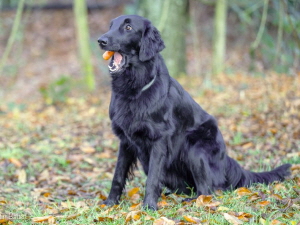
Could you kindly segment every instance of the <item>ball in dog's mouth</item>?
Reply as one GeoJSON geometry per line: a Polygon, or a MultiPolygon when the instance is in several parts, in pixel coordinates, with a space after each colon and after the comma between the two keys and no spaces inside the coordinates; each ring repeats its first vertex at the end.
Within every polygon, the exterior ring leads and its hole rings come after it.
{"type": "Polygon", "coordinates": [[[108,66],[111,73],[113,73],[119,71],[125,63],[125,61],[122,55],[118,52],[114,52],[114,53],[110,62],[108,66]]]}

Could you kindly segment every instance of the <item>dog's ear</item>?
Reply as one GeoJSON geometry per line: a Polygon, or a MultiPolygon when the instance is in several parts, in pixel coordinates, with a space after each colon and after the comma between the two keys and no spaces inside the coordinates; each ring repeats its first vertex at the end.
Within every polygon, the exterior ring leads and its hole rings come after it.
{"type": "Polygon", "coordinates": [[[147,61],[154,57],[158,52],[162,51],[165,47],[163,40],[162,41],[159,31],[149,22],[151,21],[146,21],[144,24],[144,28],[140,44],[139,59],[141,61],[147,61]]]}

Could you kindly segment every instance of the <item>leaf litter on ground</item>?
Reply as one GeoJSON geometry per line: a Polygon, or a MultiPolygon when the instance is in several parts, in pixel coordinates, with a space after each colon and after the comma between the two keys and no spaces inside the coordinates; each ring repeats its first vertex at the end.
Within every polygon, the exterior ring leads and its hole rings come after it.
{"type": "Polygon", "coordinates": [[[109,94],[107,90],[88,98],[68,98],[64,104],[56,105],[46,105],[42,102],[29,103],[23,108],[12,110],[3,102],[0,106],[0,193],[1,224],[15,223],[28,224],[40,222],[54,224],[64,221],[73,221],[72,223],[92,224],[101,222],[126,224],[240,224],[249,222],[260,224],[298,224],[300,220],[300,156],[299,151],[300,141],[300,74],[294,78],[275,74],[270,74],[265,77],[255,77],[243,75],[228,76],[224,75],[214,78],[212,88],[199,89],[202,79],[182,77],[179,80],[194,98],[204,109],[217,118],[227,146],[229,155],[237,160],[244,168],[259,171],[266,170],[287,162],[292,163],[292,175],[288,181],[267,186],[261,185],[240,188],[232,192],[218,192],[210,196],[201,195],[195,201],[181,202],[188,197],[175,194],[163,195],[158,202],[159,210],[155,212],[144,211],[141,206],[145,188],[145,176],[140,168],[135,172],[135,176],[128,184],[119,206],[109,207],[102,204],[108,195],[117,155],[118,139],[112,134],[108,114],[109,94]]]}

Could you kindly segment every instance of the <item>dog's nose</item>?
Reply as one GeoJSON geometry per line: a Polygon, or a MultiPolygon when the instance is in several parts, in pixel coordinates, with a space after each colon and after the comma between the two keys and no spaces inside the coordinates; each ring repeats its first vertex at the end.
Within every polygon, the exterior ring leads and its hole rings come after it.
{"type": "Polygon", "coordinates": [[[100,37],[98,40],[98,44],[99,43],[101,47],[105,47],[108,43],[108,38],[104,37],[100,37]]]}

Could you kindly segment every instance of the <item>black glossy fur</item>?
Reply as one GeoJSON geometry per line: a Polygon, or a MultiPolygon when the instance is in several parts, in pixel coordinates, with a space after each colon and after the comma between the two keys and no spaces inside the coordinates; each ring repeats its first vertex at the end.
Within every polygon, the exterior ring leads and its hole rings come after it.
{"type": "Polygon", "coordinates": [[[123,55],[124,64],[121,70],[111,74],[112,80],[112,95],[110,107],[110,115],[113,130],[120,140],[119,154],[111,189],[109,196],[105,203],[109,205],[117,204],[124,188],[130,170],[139,160],[147,176],[144,207],[153,209],[157,209],[157,202],[164,186],[175,192],[190,194],[192,189],[197,195],[209,194],[218,189],[226,190],[250,185],[258,182],[267,184],[277,180],[282,181],[289,173],[290,164],[283,165],[269,172],[255,173],[242,169],[238,163],[226,154],[225,143],[217,125],[216,119],[201,108],[182,87],[176,80],[170,77],[163,59],[159,52],[165,47],[159,33],[155,27],[151,25],[150,21],[142,17],[133,15],[129,16],[121,16],[113,20],[109,31],[100,37],[98,41],[102,49],[116,51],[123,55]]]}

